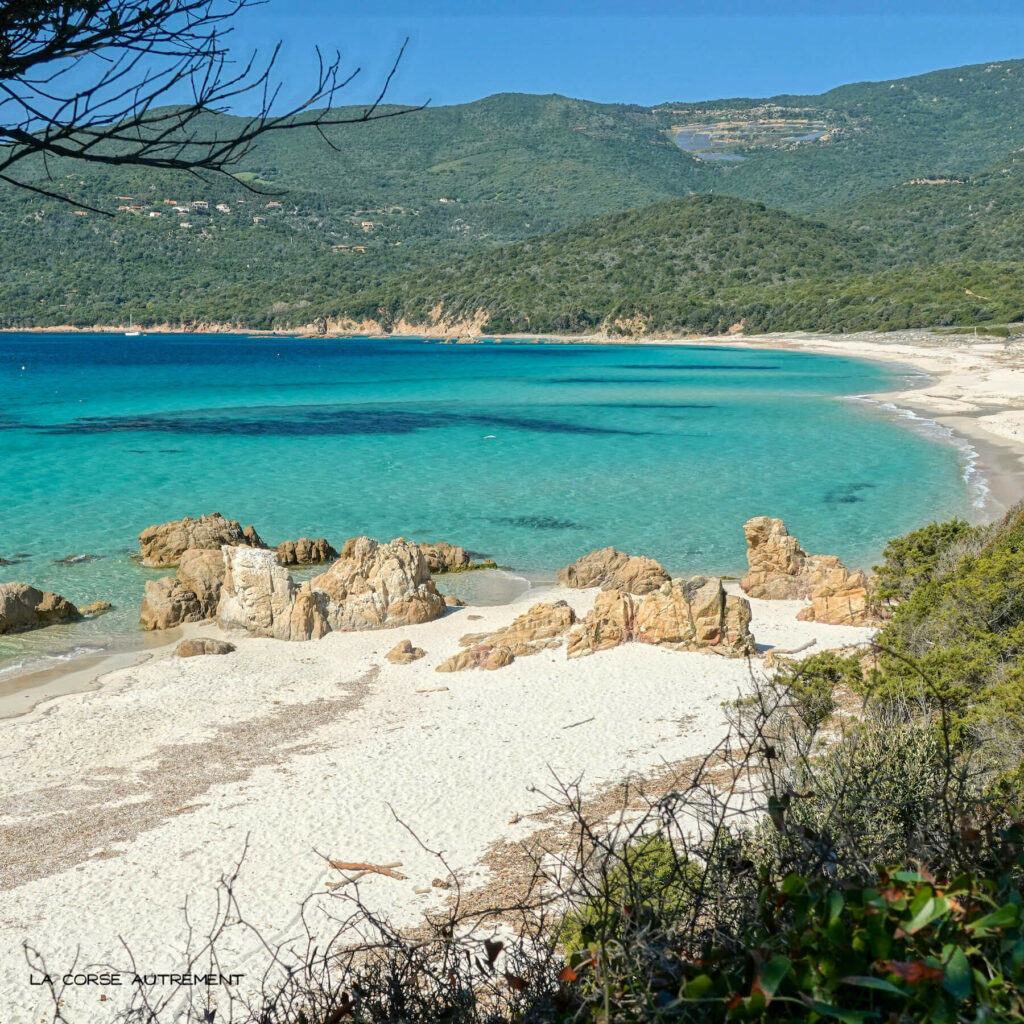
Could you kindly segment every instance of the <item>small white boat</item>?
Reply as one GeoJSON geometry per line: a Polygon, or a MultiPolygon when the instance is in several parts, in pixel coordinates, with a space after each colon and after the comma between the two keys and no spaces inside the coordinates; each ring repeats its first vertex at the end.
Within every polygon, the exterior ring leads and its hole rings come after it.
{"type": "Polygon", "coordinates": [[[132,315],[130,313],[129,318],[129,323],[128,327],[129,329],[124,332],[124,336],[129,337],[133,337],[140,336],[141,332],[138,330],[133,329],[132,319],[132,315]]]}

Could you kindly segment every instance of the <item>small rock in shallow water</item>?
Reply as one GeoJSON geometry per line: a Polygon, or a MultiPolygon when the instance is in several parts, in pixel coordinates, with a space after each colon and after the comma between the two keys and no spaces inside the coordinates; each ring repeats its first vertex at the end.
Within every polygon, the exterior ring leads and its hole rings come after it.
{"type": "Polygon", "coordinates": [[[56,560],[54,564],[68,566],[86,563],[102,557],[91,554],[72,554],[56,560]]]}
{"type": "Polygon", "coordinates": [[[184,658],[205,655],[221,655],[228,654],[236,650],[235,646],[227,642],[211,638],[195,638],[180,642],[175,651],[178,656],[184,658]]]}
{"type": "Polygon", "coordinates": [[[95,617],[111,610],[113,606],[110,602],[102,601],[96,601],[80,607],[79,612],[86,617],[95,617]]]}

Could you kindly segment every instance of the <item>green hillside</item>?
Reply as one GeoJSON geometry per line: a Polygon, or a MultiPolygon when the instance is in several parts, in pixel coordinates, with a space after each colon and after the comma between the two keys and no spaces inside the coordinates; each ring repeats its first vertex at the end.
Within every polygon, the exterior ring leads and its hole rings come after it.
{"type": "MultiPolygon", "coordinates": [[[[33,181],[115,214],[107,217],[9,187],[0,188],[0,257],[10,272],[0,276],[0,325],[124,323],[130,311],[141,324],[227,322],[255,328],[297,326],[318,317],[357,312],[385,322],[437,306],[459,312],[486,309],[495,329],[569,330],[637,315],[654,329],[716,329],[739,322],[834,329],[938,321],[946,323],[1013,319],[1012,288],[1023,244],[1024,174],[1014,154],[1024,142],[1024,61],[951,69],[892,82],[849,85],[821,95],[664,104],[651,108],[512,94],[329,130],[330,147],[309,127],[262,138],[232,179],[204,183],[192,177],[133,168],[19,165],[33,181]],[[689,125],[715,138],[709,150],[682,151],[676,136],[689,125]],[[672,206],[670,201],[714,194],[715,200],[672,206]],[[719,203],[725,195],[753,204],[719,203]],[[240,181],[267,192],[255,196],[240,181]]],[[[204,132],[229,132],[236,119],[210,112],[204,132]]]]}
{"type": "Polygon", "coordinates": [[[884,250],[889,260],[913,263],[931,263],[970,259],[992,259],[1014,261],[1024,260],[1024,161],[1015,153],[980,173],[960,176],[936,175],[902,182],[827,212],[828,222],[839,225],[884,250]]]}
{"type": "Polygon", "coordinates": [[[400,318],[417,323],[429,322],[433,311],[446,320],[472,319],[483,312],[484,330],[491,333],[577,333],[598,330],[624,334],[677,333],[719,333],[741,323],[746,331],[813,330],[846,331],[1011,321],[1024,318],[1024,265],[978,258],[929,265],[893,260],[890,249],[853,233],[732,197],[697,196],[603,218],[535,240],[514,244],[438,268],[396,278],[354,297],[336,312],[390,323],[400,318]]]}
{"type": "Polygon", "coordinates": [[[688,116],[699,120],[734,113],[750,118],[788,111],[823,121],[829,132],[823,140],[795,145],[738,149],[746,158],[742,163],[725,165],[720,169],[726,180],[716,188],[741,197],[755,199],[795,212],[821,211],[914,177],[960,177],[981,171],[1024,145],[1024,61],[1017,60],[947,69],[905,79],[847,85],[817,96],[779,96],[766,100],[728,101],[695,105],[688,116]]]}
{"type": "Polygon", "coordinates": [[[697,196],[603,217],[544,237],[510,245],[433,270],[401,277],[356,299],[340,312],[369,317],[381,306],[393,317],[424,323],[439,302],[447,319],[471,318],[479,310],[486,310],[490,332],[578,332],[603,327],[628,333],[645,329],[725,329],[731,325],[736,296],[763,295],[793,283],[868,271],[873,265],[870,248],[860,241],[819,224],[756,204],[724,196],[697,196]]]}

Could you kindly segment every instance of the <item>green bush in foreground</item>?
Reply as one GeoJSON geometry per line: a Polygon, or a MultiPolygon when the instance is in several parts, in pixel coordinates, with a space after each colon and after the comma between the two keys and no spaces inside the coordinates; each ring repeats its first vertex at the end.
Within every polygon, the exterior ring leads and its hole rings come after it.
{"type": "MultiPolygon", "coordinates": [[[[759,895],[760,926],[749,934],[745,951],[708,946],[698,954],[666,950],[660,974],[615,973],[614,952],[604,978],[593,978],[598,958],[574,957],[576,984],[615,985],[613,1018],[621,1020],[808,1021],[836,1020],[851,1024],[873,1021],[947,1022],[1024,1020],[1024,915],[1020,890],[1001,881],[964,874],[943,884],[925,871],[892,868],[880,872],[869,884],[838,883],[791,874],[778,887],[766,884],[759,895]],[[635,1012],[620,1013],[629,1003],[635,1012]]],[[[604,1020],[603,1004],[591,1002],[584,1016],[575,1011],[564,1019],[604,1020]]],[[[1004,836],[1008,847],[1016,850],[1024,836],[1019,827],[1004,836]]]]}
{"type": "MultiPolygon", "coordinates": [[[[945,524],[946,538],[957,533],[960,539],[947,546],[947,554],[963,544],[963,558],[947,558],[943,573],[934,570],[944,561],[939,542],[932,547],[938,553],[930,576],[926,570],[918,574],[923,580],[896,609],[890,622],[878,637],[882,674],[875,684],[878,695],[924,701],[940,708],[959,729],[984,737],[992,728],[1024,725],[1024,672],[1020,666],[1024,653],[1024,508],[1017,506],[996,528],[969,540],[956,524],[945,524]]],[[[932,536],[937,536],[945,528],[932,527],[932,536]]],[[[931,556],[921,555],[920,562],[929,561],[931,556]]]]}
{"type": "Polygon", "coordinates": [[[863,680],[863,673],[857,656],[843,657],[832,651],[825,651],[809,657],[795,665],[781,668],[779,675],[780,680],[789,687],[790,692],[796,703],[796,711],[809,730],[816,730],[832,715],[836,708],[834,693],[836,687],[842,684],[854,690],[859,688],[863,680]]]}
{"type": "Polygon", "coordinates": [[[664,921],[684,916],[693,898],[689,898],[702,873],[678,855],[669,840],[660,834],[654,834],[625,848],[598,883],[600,897],[567,914],[561,923],[559,942],[570,953],[590,948],[593,944],[620,940],[626,931],[636,928],[641,921],[664,921]]]}
{"type": "Polygon", "coordinates": [[[922,585],[931,579],[941,556],[955,544],[963,542],[984,532],[986,527],[973,527],[964,520],[955,519],[944,523],[934,523],[889,541],[883,552],[884,564],[875,568],[877,581],[875,592],[878,599],[886,601],[905,601],[922,585]]]}

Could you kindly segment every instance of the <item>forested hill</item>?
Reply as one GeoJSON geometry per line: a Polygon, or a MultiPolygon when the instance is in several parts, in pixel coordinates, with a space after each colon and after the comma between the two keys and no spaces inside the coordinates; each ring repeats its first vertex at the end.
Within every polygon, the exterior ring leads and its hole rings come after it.
{"type": "Polygon", "coordinates": [[[608,329],[637,334],[647,327],[690,326],[694,329],[706,327],[704,312],[715,308],[715,330],[730,327],[731,299],[741,293],[762,295],[789,283],[836,277],[869,270],[873,265],[871,248],[854,236],[759,204],[723,196],[696,196],[605,216],[553,234],[506,246],[435,269],[398,278],[355,298],[343,312],[354,317],[380,318],[375,313],[382,306],[394,320],[428,323],[432,309],[445,320],[469,320],[484,311],[489,332],[574,332],[608,329]]]}
{"type": "MultiPolygon", "coordinates": [[[[513,244],[445,266],[395,278],[348,300],[340,311],[349,318],[378,320],[385,328],[399,320],[417,324],[474,322],[486,333],[583,333],[596,331],[626,335],[818,330],[847,331],[1024,320],[1024,264],[1017,261],[970,258],[921,262],[901,257],[891,234],[885,243],[846,227],[839,229],[743,200],[719,196],[698,196],[604,217],[539,239],[513,244]]],[[[999,231],[990,239],[993,250],[1008,249],[1012,241],[999,231]]]]}
{"type": "MultiPolygon", "coordinates": [[[[884,325],[903,320],[1005,318],[1013,311],[1003,284],[988,307],[963,301],[961,280],[1020,259],[1023,188],[1015,153],[1024,142],[1024,61],[1006,61],[937,72],[892,82],[849,85],[820,95],[666,103],[652,108],[513,94],[330,130],[330,147],[310,127],[262,139],[232,179],[209,182],[145,170],[61,164],[34,168],[35,180],[113,214],[112,218],[7,187],[0,191],[0,325],[124,323],[230,322],[251,327],[288,327],[364,309],[387,322],[397,310],[445,307],[487,309],[497,325],[602,321],[629,309],[655,323],[796,322],[810,326],[884,325]],[[666,201],[713,193],[715,202],[664,207],[666,201]],[[718,203],[724,195],[750,200],[754,206],[718,203]],[[844,298],[864,292],[843,315],[844,298]]],[[[235,119],[210,113],[204,131],[229,132],[235,119]]]]}
{"type": "Polygon", "coordinates": [[[724,112],[751,119],[793,116],[821,122],[826,134],[820,141],[781,145],[772,137],[751,147],[737,147],[746,160],[724,167],[725,181],[715,189],[796,212],[823,211],[890,185],[913,178],[963,177],[983,170],[1024,146],[1024,61],[1014,60],[946,69],[904,79],[847,85],[816,96],[779,96],[766,100],[720,101],[687,107],[686,120],[722,121],[724,112]]]}

